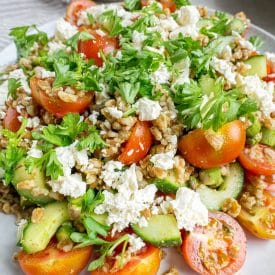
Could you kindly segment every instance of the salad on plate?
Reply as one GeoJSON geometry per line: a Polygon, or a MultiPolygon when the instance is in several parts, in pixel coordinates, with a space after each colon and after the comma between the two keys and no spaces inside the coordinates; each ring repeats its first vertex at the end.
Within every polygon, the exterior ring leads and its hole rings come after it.
{"type": "MultiPolygon", "coordinates": [[[[208,12],[207,8],[194,6],[187,0],[126,0],[122,3],[98,5],[88,0],[76,0],[69,5],[65,17],[57,20],[54,38],[34,26],[14,27],[10,32],[17,49],[17,62],[6,67],[0,74],[0,136],[1,140],[0,163],[0,208],[2,212],[16,215],[18,227],[17,245],[21,248],[15,257],[23,272],[28,275],[49,274],[79,274],[85,267],[92,275],[115,274],[153,275],[157,273],[164,255],[163,248],[178,249],[186,263],[198,274],[234,274],[240,270],[246,258],[246,236],[242,227],[261,239],[275,239],[275,89],[275,53],[260,53],[262,42],[258,36],[246,37],[250,22],[242,12],[233,16],[223,12],[208,12]]],[[[178,274],[177,269],[173,267],[164,274],[178,274]]]]}

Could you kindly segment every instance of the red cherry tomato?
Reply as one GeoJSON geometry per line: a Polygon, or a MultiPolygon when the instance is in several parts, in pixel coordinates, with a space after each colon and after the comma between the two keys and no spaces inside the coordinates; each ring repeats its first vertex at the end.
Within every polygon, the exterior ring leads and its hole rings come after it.
{"type": "Polygon", "coordinates": [[[6,113],[6,115],[3,122],[4,128],[9,130],[13,132],[14,132],[18,131],[21,125],[21,123],[18,119],[19,114],[17,112],[14,108],[10,107],[9,107],[6,113]]]}
{"type": "Polygon", "coordinates": [[[271,73],[273,74],[269,74],[267,77],[263,78],[264,81],[269,82],[275,82],[275,73],[271,73]]]}
{"type": "Polygon", "coordinates": [[[107,35],[108,34],[104,35],[100,34],[95,30],[93,30],[85,28],[81,28],[81,30],[89,31],[94,38],[90,40],[83,41],[79,41],[78,48],[79,53],[84,53],[87,59],[93,59],[96,65],[100,67],[103,65],[103,60],[100,54],[101,50],[104,54],[107,54],[113,51],[118,48],[118,41],[116,38],[112,38],[107,35]]]}
{"type": "Polygon", "coordinates": [[[74,25],[77,23],[78,17],[81,11],[86,9],[92,6],[96,5],[93,1],[87,0],[73,0],[69,6],[68,6],[65,19],[69,22],[74,25]]]}
{"type": "Polygon", "coordinates": [[[268,146],[260,144],[257,144],[251,147],[247,147],[240,153],[239,158],[241,165],[247,170],[257,175],[261,175],[270,176],[274,174],[275,174],[275,150],[272,148],[268,146]]]}
{"type": "Polygon", "coordinates": [[[148,122],[142,121],[137,121],[136,125],[135,125],[131,134],[125,146],[122,150],[122,152],[118,158],[119,161],[126,165],[130,165],[130,164],[138,162],[144,158],[145,158],[149,151],[153,142],[153,138],[150,129],[150,125],[148,122]]]}
{"type": "Polygon", "coordinates": [[[32,95],[35,101],[50,113],[58,117],[62,117],[69,113],[83,113],[89,106],[92,100],[94,94],[90,92],[86,92],[84,96],[79,96],[76,102],[65,102],[62,100],[56,95],[49,95],[43,90],[39,87],[38,83],[39,79],[33,76],[30,80],[30,84],[32,95]]]}

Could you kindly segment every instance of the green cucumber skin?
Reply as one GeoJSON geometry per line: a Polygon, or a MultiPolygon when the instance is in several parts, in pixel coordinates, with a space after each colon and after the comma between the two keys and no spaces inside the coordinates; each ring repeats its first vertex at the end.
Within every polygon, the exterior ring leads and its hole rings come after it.
{"type": "Polygon", "coordinates": [[[179,188],[180,187],[178,183],[165,178],[166,179],[158,179],[154,180],[154,184],[155,184],[158,190],[166,194],[169,194],[176,193],[179,188]]]}
{"type": "Polygon", "coordinates": [[[274,148],[275,146],[275,130],[264,128],[262,130],[262,138],[261,143],[262,143],[269,146],[274,148]]]}
{"type": "Polygon", "coordinates": [[[237,198],[241,191],[243,186],[244,180],[244,172],[241,166],[237,163],[231,163],[230,168],[229,175],[225,177],[224,182],[220,186],[218,190],[209,188],[205,185],[201,185],[196,191],[200,196],[201,200],[208,209],[212,211],[216,211],[221,210],[224,200],[228,198],[237,198]]]}
{"type": "Polygon", "coordinates": [[[24,229],[20,242],[21,245],[24,251],[30,254],[38,252],[44,250],[47,246],[53,236],[54,236],[58,229],[64,222],[69,220],[69,216],[67,204],[66,202],[54,202],[49,204],[44,207],[44,212],[42,218],[36,224],[30,221],[24,229]]]}
{"type": "Polygon", "coordinates": [[[180,232],[177,226],[176,218],[171,214],[165,215],[154,215],[149,219],[147,227],[140,227],[137,225],[132,225],[132,228],[135,234],[136,234],[140,237],[145,241],[153,245],[161,247],[165,247],[176,246],[181,245],[182,241],[180,232]]]}
{"type": "Polygon", "coordinates": [[[257,56],[253,56],[244,61],[245,64],[251,65],[251,68],[246,71],[245,75],[250,76],[257,75],[261,78],[266,77],[267,75],[267,61],[265,56],[263,55],[255,55],[257,56]]]}

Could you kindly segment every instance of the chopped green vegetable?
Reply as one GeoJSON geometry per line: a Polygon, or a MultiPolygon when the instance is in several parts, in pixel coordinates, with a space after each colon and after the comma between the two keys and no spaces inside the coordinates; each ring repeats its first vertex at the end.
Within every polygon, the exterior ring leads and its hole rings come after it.
{"type": "Polygon", "coordinates": [[[139,10],[141,8],[141,4],[140,2],[142,1],[138,0],[124,0],[124,5],[125,9],[130,10],[128,11],[139,10]]]}
{"type": "Polygon", "coordinates": [[[20,81],[13,78],[9,78],[11,79],[8,79],[8,96],[10,96],[14,99],[18,98],[17,97],[16,92],[19,87],[21,87],[21,85],[20,81]]]}
{"type": "Polygon", "coordinates": [[[70,45],[76,52],[78,49],[78,42],[81,41],[85,41],[89,40],[94,39],[94,36],[90,33],[86,31],[81,31],[83,32],[79,32],[74,35],[69,39],[68,39],[66,43],[69,47],[70,45]]]}

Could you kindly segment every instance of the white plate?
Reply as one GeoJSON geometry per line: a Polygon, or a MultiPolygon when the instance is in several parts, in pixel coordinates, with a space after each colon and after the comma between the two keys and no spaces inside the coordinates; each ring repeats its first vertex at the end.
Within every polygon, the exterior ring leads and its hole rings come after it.
{"type": "MultiPolygon", "coordinates": [[[[245,264],[240,273],[242,275],[275,275],[275,263],[274,259],[275,251],[274,241],[261,240],[254,237],[247,233],[248,243],[247,256],[245,264]]],[[[0,213],[0,275],[18,275],[22,274],[16,263],[11,259],[16,250],[16,229],[14,217],[4,215],[0,213]]],[[[179,253],[177,253],[175,249],[167,249],[165,258],[162,262],[159,274],[161,274],[172,266],[174,266],[179,270],[181,274],[195,275],[195,273],[191,271],[182,259],[179,253]]],[[[263,50],[268,51],[275,51],[275,37],[262,29],[253,25],[250,30],[250,35],[259,35],[264,39],[265,43],[263,50]]],[[[16,58],[16,51],[15,47],[12,43],[0,53],[0,67],[15,62],[16,58]]],[[[55,30],[55,22],[51,22],[42,26],[40,29],[48,33],[49,37],[53,35],[55,30]]]]}

